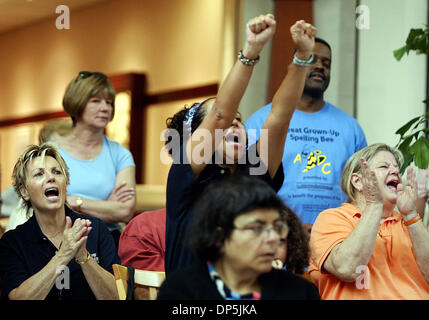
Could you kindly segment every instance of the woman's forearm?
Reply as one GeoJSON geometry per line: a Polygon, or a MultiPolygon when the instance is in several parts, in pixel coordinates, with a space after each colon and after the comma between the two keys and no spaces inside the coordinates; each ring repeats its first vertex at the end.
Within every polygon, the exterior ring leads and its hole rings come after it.
{"type": "Polygon", "coordinates": [[[84,263],[82,266],[82,270],[89,286],[94,294],[98,300],[118,300],[118,295],[114,276],[106,270],[101,267],[94,259],[90,258],[88,262],[84,263]]]}
{"type": "Polygon", "coordinates": [[[376,239],[378,232],[383,208],[383,204],[375,204],[367,207],[361,217],[360,220],[354,229],[344,241],[332,249],[324,264],[325,270],[344,281],[353,281],[361,274],[357,269],[358,267],[367,265],[372,255],[374,248],[376,239]]]}
{"type": "Polygon", "coordinates": [[[413,245],[413,249],[415,256],[417,264],[427,283],[429,283],[429,233],[427,229],[424,225],[421,220],[408,226],[407,227],[413,245]]]}
{"type": "Polygon", "coordinates": [[[125,202],[105,200],[100,200],[82,199],[82,203],[79,208],[79,212],[88,215],[99,218],[100,219],[107,223],[115,223],[122,222],[127,223],[133,217],[135,209],[136,201],[135,196],[133,198],[125,202]]]}
{"type": "Polygon", "coordinates": [[[56,282],[58,277],[61,273],[64,267],[69,263],[71,259],[61,255],[57,253],[50,261],[46,266],[37,273],[26,280],[18,287],[12,290],[9,294],[9,300],[42,300],[46,298],[49,293],[56,282]]]}

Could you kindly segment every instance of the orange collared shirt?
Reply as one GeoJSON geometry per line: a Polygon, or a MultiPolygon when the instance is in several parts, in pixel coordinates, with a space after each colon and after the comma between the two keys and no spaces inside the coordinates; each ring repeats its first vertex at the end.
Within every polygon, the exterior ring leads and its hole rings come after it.
{"type": "Polygon", "coordinates": [[[326,210],[319,214],[313,226],[310,241],[311,256],[309,272],[313,282],[318,286],[321,298],[327,300],[333,300],[376,299],[380,300],[395,299],[429,299],[429,287],[418,267],[414,256],[411,239],[400,213],[394,211],[392,216],[384,220],[380,227],[375,244],[373,253],[367,266],[361,266],[357,272],[362,274],[353,282],[345,282],[321,269],[333,247],[345,240],[360,220],[361,214],[358,208],[348,203],[343,203],[341,207],[326,210]]]}

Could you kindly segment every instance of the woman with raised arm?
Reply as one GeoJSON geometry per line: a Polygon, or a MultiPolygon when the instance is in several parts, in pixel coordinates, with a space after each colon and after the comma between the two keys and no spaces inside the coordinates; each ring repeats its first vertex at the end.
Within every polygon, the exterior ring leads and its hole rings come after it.
{"type": "Polygon", "coordinates": [[[195,259],[187,243],[188,230],[193,214],[194,203],[204,187],[212,181],[231,175],[255,175],[264,180],[276,190],[281,187],[283,180],[283,170],[280,168],[284,144],[290,119],[303,91],[307,66],[311,63],[316,29],[304,21],[299,21],[291,27],[291,34],[297,50],[294,61],[290,66],[287,74],[273,100],[273,108],[263,128],[267,134],[252,146],[247,146],[247,138],[238,108],[251,76],[254,66],[259,59],[259,54],[267,42],[275,34],[276,22],[273,15],[267,14],[251,19],[247,25],[247,36],[244,48],[239,52],[237,61],[221,86],[217,96],[195,104],[190,108],[183,109],[167,120],[167,145],[173,148],[169,151],[173,156],[174,161],[169,173],[167,185],[166,258],[165,265],[167,273],[188,265],[195,259]],[[176,136],[180,136],[180,143],[175,143],[176,136]],[[176,144],[180,147],[175,149],[176,144]]]}

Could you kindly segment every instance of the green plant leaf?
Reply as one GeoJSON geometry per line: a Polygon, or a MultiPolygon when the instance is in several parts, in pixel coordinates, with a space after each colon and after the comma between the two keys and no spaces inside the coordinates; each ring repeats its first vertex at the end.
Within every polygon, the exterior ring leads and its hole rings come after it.
{"type": "Polygon", "coordinates": [[[394,50],[393,54],[397,61],[400,61],[406,52],[407,48],[407,46],[403,46],[403,47],[396,50],[394,50]]]}
{"type": "Polygon", "coordinates": [[[403,126],[396,131],[395,134],[398,134],[402,137],[410,128],[413,124],[419,120],[422,116],[419,116],[414,118],[408,122],[403,126]]]}
{"type": "Polygon", "coordinates": [[[410,148],[410,152],[414,157],[414,162],[417,167],[421,169],[426,169],[429,165],[429,140],[424,137],[420,137],[410,148]]]}
{"type": "Polygon", "coordinates": [[[409,153],[409,146],[412,141],[413,137],[413,135],[412,135],[410,136],[409,136],[404,139],[399,141],[397,145],[397,148],[401,151],[405,158],[407,156],[405,155],[409,153]]]}

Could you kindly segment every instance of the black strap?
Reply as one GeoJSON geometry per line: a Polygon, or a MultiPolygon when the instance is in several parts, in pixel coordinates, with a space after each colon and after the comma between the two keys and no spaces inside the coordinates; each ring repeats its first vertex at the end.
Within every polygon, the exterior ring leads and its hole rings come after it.
{"type": "Polygon", "coordinates": [[[128,282],[127,291],[126,300],[134,300],[134,277],[135,269],[131,266],[127,266],[128,272],[128,282]]]}

